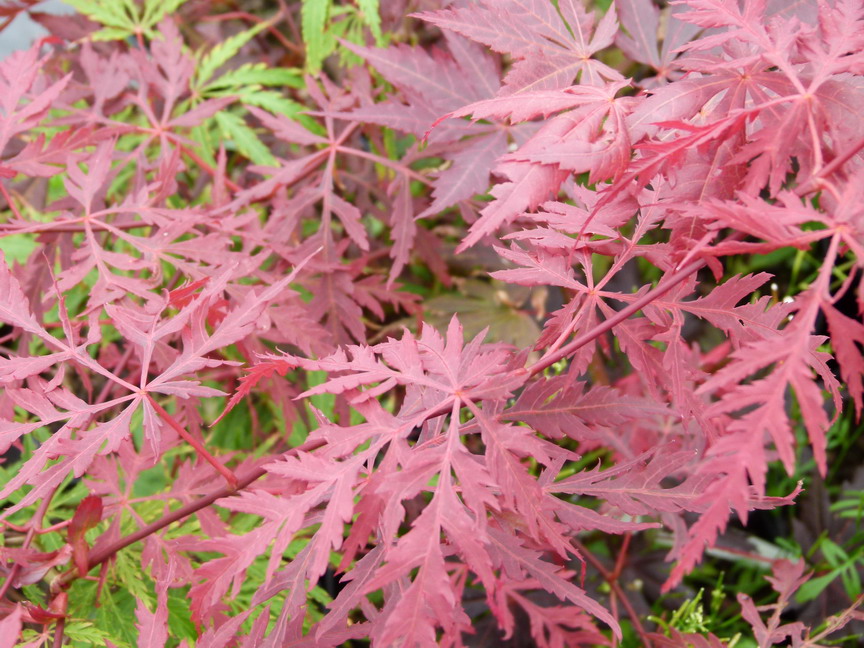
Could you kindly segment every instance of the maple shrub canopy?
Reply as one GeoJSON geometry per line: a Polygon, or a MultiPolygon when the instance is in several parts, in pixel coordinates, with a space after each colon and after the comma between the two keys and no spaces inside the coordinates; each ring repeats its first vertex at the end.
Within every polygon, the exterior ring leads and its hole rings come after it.
{"type": "MultiPolygon", "coordinates": [[[[722,544],[730,523],[743,530],[753,512],[797,505],[803,474],[825,477],[844,457],[828,432],[861,424],[864,338],[864,4],[859,0],[688,0],[683,2],[547,0],[309,0],[273,3],[141,0],[65,0],[77,14],[53,16],[36,0],[16,0],[0,8],[0,29],[35,20],[49,35],[0,61],[0,500],[0,646],[394,647],[503,645],[515,636],[539,646],[723,646],[728,638],[700,627],[655,626],[646,613],[722,544]],[[657,548],[653,582],[626,586],[624,571],[657,548]]],[[[763,608],[742,592],[736,604],[757,645],[811,646],[854,620],[861,577],[852,557],[809,583],[804,561],[759,554],[776,601],[763,608]],[[828,626],[779,620],[786,605],[818,596],[842,571],[828,626]]]]}

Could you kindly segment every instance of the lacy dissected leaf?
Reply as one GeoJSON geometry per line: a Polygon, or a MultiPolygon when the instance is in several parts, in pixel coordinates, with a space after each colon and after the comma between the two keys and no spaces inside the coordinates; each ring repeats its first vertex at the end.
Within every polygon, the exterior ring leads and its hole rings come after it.
{"type": "MultiPolygon", "coordinates": [[[[508,120],[513,123],[528,121],[540,117],[547,119],[555,113],[610,101],[618,90],[627,86],[627,81],[602,87],[586,86],[570,86],[560,89],[522,93],[517,97],[507,95],[481,99],[466,105],[462,103],[459,107],[438,118],[435,126],[443,122],[447,125],[446,119],[471,116],[474,121],[485,119],[508,120]]],[[[438,131],[433,129],[432,134],[438,131]]]]}
{"type": "MultiPolygon", "coordinates": [[[[30,94],[46,59],[39,59],[39,46],[34,46],[28,49],[17,51],[0,62],[0,106],[3,110],[2,127],[0,131],[0,153],[4,153],[10,140],[18,134],[33,128],[39,123],[70,80],[71,74],[56,81],[36,94],[30,94]]],[[[32,169],[32,159],[33,149],[28,147],[8,159],[4,156],[0,169],[0,178],[12,177],[19,172],[36,175],[53,175],[52,170],[42,168],[32,169]]]]}
{"type": "MultiPolygon", "coordinates": [[[[814,373],[820,377],[839,400],[837,382],[826,366],[828,354],[817,349],[824,339],[809,335],[805,328],[793,325],[787,329],[788,334],[746,344],[732,354],[733,361],[710,378],[698,391],[709,392],[725,384],[728,388],[720,400],[708,410],[707,415],[748,411],[727,427],[731,430],[748,430],[750,434],[769,434],[787,470],[791,471],[794,464],[794,438],[787,408],[786,398],[790,389],[794,392],[820,471],[826,471],[825,437],[830,421],[823,404],[821,389],[814,379],[814,373]],[[771,369],[767,376],[745,384],[745,379],[763,369],[771,369]]],[[[749,475],[760,490],[764,487],[764,470],[749,475]]]]}
{"type": "Polygon", "coordinates": [[[564,375],[534,382],[524,389],[514,405],[505,410],[504,416],[511,420],[523,421],[550,438],[569,437],[583,442],[605,437],[605,431],[624,427],[651,416],[663,420],[670,416],[668,408],[662,403],[625,394],[611,387],[596,386],[587,391],[585,383],[575,382],[564,375]]]}
{"type": "MultiPolygon", "coordinates": [[[[456,35],[448,34],[446,38],[448,53],[438,49],[428,52],[421,49],[404,46],[396,46],[385,49],[363,48],[349,44],[345,45],[369,62],[384,78],[400,90],[409,105],[401,105],[394,102],[359,108],[352,112],[365,120],[384,124],[420,136],[424,135],[439,116],[474,102],[493,98],[499,89],[499,71],[495,59],[481,47],[456,35]],[[408,128],[389,122],[391,111],[395,113],[400,107],[407,120],[411,112],[421,111],[417,118],[426,114],[432,118],[424,124],[417,119],[418,127],[408,128]],[[386,110],[380,117],[377,112],[380,108],[386,110]]],[[[461,135],[480,131],[451,123],[452,132],[445,129],[430,141],[457,138],[461,135]]]]}
{"type": "Polygon", "coordinates": [[[511,181],[495,185],[491,192],[495,200],[481,211],[481,217],[470,229],[459,249],[470,247],[523,213],[531,210],[555,197],[570,173],[589,172],[589,182],[623,175],[629,163],[631,154],[631,140],[625,121],[629,108],[628,99],[614,99],[614,95],[625,83],[620,83],[597,89],[572,88],[567,91],[541,93],[536,102],[522,108],[517,99],[505,97],[470,105],[448,116],[474,115],[474,119],[485,116],[527,118],[567,108],[571,109],[547,120],[517,151],[503,157],[495,172],[511,181]],[[542,108],[543,96],[554,95],[548,108],[542,108]]]}
{"type": "Polygon", "coordinates": [[[503,161],[495,168],[495,172],[508,180],[494,186],[491,193],[495,200],[481,211],[479,220],[472,226],[468,235],[464,238],[457,251],[463,251],[510,222],[524,212],[533,209],[550,199],[559,189],[563,181],[569,176],[569,172],[550,165],[503,161]]]}
{"type": "Polygon", "coordinates": [[[588,182],[592,183],[622,175],[631,157],[631,140],[626,124],[629,103],[626,99],[618,100],[613,98],[619,86],[611,85],[606,87],[607,95],[598,101],[567,112],[551,120],[517,152],[509,156],[515,160],[521,160],[548,165],[555,164],[557,168],[575,173],[589,173],[588,182]]]}
{"type": "MultiPolygon", "coordinates": [[[[36,424],[4,424],[2,443],[7,444],[43,425],[63,422],[57,431],[37,449],[14,478],[4,485],[3,498],[27,482],[36,486],[6,514],[27,505],[61,483],[70,472],[76,477],[82,476],[97,456],[114,453],[129,436],[132,418],[141,403],[145,401],[144,434],[155,453],[161,448],[163,432],[155,414],[146,401],[146,392],[161,393],[186,399],[220,395],[224,392],[193,381],[178,380],[187,374],[226,363],[206,356],[249,335],[270,303],[281,294],[295,277],[294,272],[258,294],[252,291],[222,318],[210,333],[205,327],[206,315],[213,301],[227,285],[227,274],[210,282],[203,292],[175,317],[161,322],[158,317],[117,307],[108,311],[118,319],[117,326],[138,349],[142,370],[139,388],[118,377],[83,352],[85,347],[98,341],[92,335],[79,347],[65,344],[37,326],[33,332],[50,345],[64,349],[65,353],[40,357],[38,363],[12,363],[11,359],[3,362],[18,365],[18,374],[10,374],[9,379],[20,380],[22,367],[33,373],[44,371],[59,361],[70,358],[121,387],[127,394],[106,402],[90,404],[51,383],[37,383],[39,390],[17,390],[17,402],[41,421],[36,424]],[[158,342],[168,335],[183,338],[183,350],[161,365],[161,375],[149,381],[147,369],[160,354],[158,342]],[[49,460],[60,457],[61,461],[48,465],[49,460]],[[113,413],[112,408],[121,407],[120,412],[113,413]],[[91,429],[90,423],[100,418],[91,429]]],[[[25,329],[32,327],[31,319],[21,316],[30,311],[21,290],[4,263],[0,269],[0,277],[5,283],[3,294],[10,310],[21,312],[11,320],[25,329]]],[[[56,376],[62,380],[62,368],[56,376]]]]}
{"type": "MultiPolygon", "coordinates": [[[[331,240],[330,226],[334,215],[338,218],[349,237],[363,250],[368,250],[368,242],[365,230],[360,223],[361,214],[357,208],[343,199],[334,192],[333,174],[335,170],[331,158],[329,162],[328,149],[322,149],[311,153],[303,158],[290,160],[279,168],[268,181],[258,184],[251,190],[240,194],[235,204],[239,205],[265,197],[281,186],[289,186],[325,164],[325,169],[320,175],[318,186],[306,192],[305,201],[307,205],[322,201],[321,221],[324,227],[325,241],[331,240]]],[[[272,117],[262,111],[257,111],[257,116],[265,122],[275,126],[274,134],[285,141],[306,144],[318,143],[332,146],[333,142],[315,136],[284,116],[272,117]]]]}
{"type": "Polygon", "coordinates": [[[674,545],[669,558],[678,560],[664,586],[665,591],[675,587],[681,580],[701,559],[706,548],[714,545],[728,524],[730,511],[734,511],[742,523],[746,524],[749,511],[756,509],[769,509],[793,504],[801,489],[801,482],[787,495],[775,497],[764,496],[764,476],[760,471],[769,463],[763,438],[744,432],[733,432],[724,435],[708,448],[703,460],[695,472],[698,479],[703,479],[701,515],[674,545]]]}
{"type": "MultiPolygon", "coordinates": [[[[796,427],[805,430],[822,473],[836,456],[825,435],[849,400],[861,413],[864,339],[861,311],[864,18],[860,2],[619,1],[595,16],[578,0],[483,0],[422,4],[425,27],[403,19],[404,2],[310,0],[234,13],[181,2],[73,0],[87,18],[51,19],[29,12],[54,35],[0,63],[0,451],[3,455],[0,642],[73,644],[242,646],[461,645],[494,637],[546,647],[612,644],[625,612],[640,641],[647,640],[626,599],[655,593],[620,586],[656,537],[631,535],[662,525],[672,533],[670,591],[716,546],[734,511],[745,530],[750,511],[792,504],[802,486],[769,498],[771,460],[796,469],[796,427]],[[98,626],[111,616],[125,619],[121,638],[98,626]],[[611,596],[597,589],[597,571],[610,582],[611,596]],[[833,377],[830,348],[845,386],[833,377]]],[[[741,597],[742,616],[759,644],[789,641],[808,648],[861,614],[849,608],[816,633],[779,616],[805,578],[802,564],[776,563],[770,580],[781,602],[763,609],[741,597]]],[[[720,639],[673,629],[657,645],[717,647],[720,639]]],[[[0,9],[0,31],[32,1],[0,9]]]]}
{"type": "MultiPolygon", "coordinates": [[[[742,10],[732,2],[690,3],[690,10],[678,14],[679,19],[704,27],[727,27],[688,44],[692,48],[709,49],[740,37],[752,51],[748,57],[736,57],[730,45],[721,55],[702,54],[685,60],[685,70],[701,74],[656,89],[627,119],[632,134],[654,133],[660,124],[680,128],[686,134],[679,140],[642,146],[654,153],[634,167],[644,183],[664,165],[668,173],[688,160],[687,168],[673,173],[692,174],[694,162],[712,170],[710,184],[701,169],[686,188],[686,196],[724,195],[743,185],[749,193],[757,193],[767,182],[775,195],[790,172],[801,178],[820,165],[821,149],[813,146],[822,130],[836,133],[835,142],[854,140],[862,136],[860,124],[840,116],[854,114],[854,106],[861,101],[861,87],[849,77],[833,76],[828,70],[844,70],[850,41],[826,50],[826,69],[812,76],[790,66],[794,47],[790,35],[801,29],[796,17],[773,18],[780,21],[770,32],[760,24],[766,3],[750,3],[742,10]],[[689,147],[697,147],[710,157],[685,155],[689,147]],[[735,169],[743,162],[748,162],[746,175],[735,169]],[[746,121],[753,125],[745,135],[740,129],[746,121]],[[798,161],[797,171],[791,164],[793,157],[798,161]]],[[[809,34],[814,44],[806,46],[823,50],[832,36],[821,30],[809,34]]]]}
{"type": "Polygon", "coordinates": [[[435,498],[413,524],[411,531],[401,537],[396,547],[387,553],[388,563],[376,573],[373,579],[365,585],[367,590],[374,590],[390,582],[413,569],[417,569],[417,574],[407,588],[383,612],[385,620],[372,638],[384,645],[388,645],[403,637],[408,645],[429,646],[436,644],[436,629],[440,625],[445,633],[453,635],[470,627],[470,618],[457,607],[458,602],[452,589],[439,539],[447,512],[443,503],[449,494],[452,498],[451,486],[445,477],[435,498]]]}
{"type": "MultiPolygon", "coordinates": [[[[391,285],[409,259],[416,231],[409,181],[417,176],[409,167],[368,151],[363,143],[357,141],[358,118],[347,110],[355,106],[358,96],[335,86],[327,78],[322,78],[323,92],[310,78],[307,87],[325,117],[324,135],[313,132],[285,115],[274,115],[253,107],[250,111],[282,141],[307,147],[302,154],[280,162],[269,162],[261,171],[273,174],[268,179],[240,192],[229,206],[235,208],[263,200],[288,189],[294,193],[290,200],[291,211],[311,211],[320,203],[321,245],[325,248],[324,258],[330,261],[338,248],[341,254],[348,242],[336,235],[341,229],[362,252],[370,249],[363,213],[345,189],[342,177],[338,175],[337,161],[345,159],[365,160],[367,165],[380,164],[396,172],[396,178],[390,185],[394,208],[384,220],[391,228],[391,238],[396,242],[391,251],[394,264],[390,278],[391,285]],[[330,115],[336,115],[347,124],[338,128],[330,115]],[[336,226],[333,216],[339,221],[336,226]]],[[[344,343],[351,338],[334,329],[334,339],[344,343]]],[[[339,318],[344,322],[351,321],[355,332],[360,332],[355,322],[358,318],[352,313],[351,317],[339,318]]],[[[364,182],[351,182],[357,191],[365,191],[369,186],[364,182]]],[[[363,340],[363,334],[354,334],[354,340],[363,340]]]]}
{"type": "Polygon", "coordinates": [[[859,347],[864,347],[864,324],[845,315],[829,304],[823,304],[822,309],[827,321],[831,335],[831,343],[835,354],[840,364],[840,373],[847,386],[849,394],[855,404],[857,414],[860,418],[862,408],[862,398],[864,398],[864,385],[861,380],[864,376],[864,358],[859,347]]]}
{"type": "MultiPolygon", "coordinates": [[[[193,322],[192,330],[185,329],[183,351],[170,366],[163,371],[160,376],[148,383],[147,388],[154,391],[159,391],[178,377],[188,373],[197,371],[204,367],[218,366],[222,362],[206,358],[208,354],[225,347],[247,336],[256,326],[260,325],[260,319],[272,300],[284,293],[299,271],[303,264],[300,264],[288,275],[260,292],[250,291],[235,308],[228,312],[211,333],[201,326],[202,322],[193,322]]],[[[188,313],[195,314],[199,305],[203,305],[210,296],[218,291],[220,282],[216,281],[202,297],[186,307],[188,313]]],[[[168,328],[179,328],[185,323],[181,320],[179,324],[168,328]]],[[[153,337],[149,337],[146,341],[148,345],[152,343],[153,337]]]]}
{"type": "Polygon", "coordinates": [[[606,470],[598,468],[580,473],[557,482],[548,488],[553,491],[592,496],[605,501],[629,515],[647,515],[652,511],[665,512],[704,511],[706,507],[704,500],[705,488],[708,482],[704,477],[691,477],[676,486],[665,488],[661,485],[661,481],[677,474],[685,474],[687,466],[694,458],[696,453],[689,451],[676,451],[672,448],[664,448],[606,470]]]}
{"type": "Polygon", "coordinates": [[[526,377],[524,370],[518,369],[503,377],[501,372],[506,370],[510,353],[502,348],[482,344],[482,334],[463,347],[462,327],[454,315],[443,338],[433,327],[424,327],[419,339],[406,330],[400,340],[390,339],[373,347],[347,346],[348,352],[340,350],[326,358],[315,360],[286,356],[281,359],[292,365],[308,369],[348,373],[342,377],[331,378],[326,382],[303,393],[300,397],[323,393],[341,393],[363,386],[375,386],[352,397],[352,401],[359,402],[387,391],[397,384],[421,386],[436,394],[437,402],[428,409],[442,408],[445,413],[451,404],[470,399],[505,397],[522,384],[526,377]]]}
{"type": "MultiPolygon", "coordinates": [[[[549,544],[564,557],[572,551],[566,535],[580,528],[602,528],[614,533],[639,528],[564,501],[543,490],[524,462],[529,457],[547,466],[560,466],[572,454],[537,436],[528,428],[499,422],[475,405],[473,400],[492,403],[503,398],[524,381],[524,372],[514,371],[508,381],[501,378],[509,352],[499,346],[482,345],[479,337],[464,345],[458,320],[454,317],[444,338],[428,326],[417,339],[407,331],[399,341],[391,339],[371,347],[352,347],[320,360],[286,356],[265,360],[264,370],[280,371],[295,367],[331,373],[330,379],[300,396],[344,392],[368,421],[345,428],[324,421],[315,436],[327,442],[327,449],[315,453],[345,457],[336,465],[308,455],[273,464],[268,471],[309,484],[296,503],[258,494],[226,501],[224,506],[263,516],[272,534],[274,522],[287,520],[276,536],[278,549],[313,506],[326,500],[324,512],[309,518],[321,523],[304,555],[304,562],[275,575],[273,584],[259,596],[262,601],[306,575],[313,582],[322,574],[326,548],[342,546],[341,527],[357,511],[349,546],[373,533],[393,540],[375,560],[384,564],[372,573],[365,557],[348,575],[358,585],[345,590],[324,628],[332,628],[348,607],[362,605],[362,596],[380,588],[389,593],[372,638],[391,643],[397,632],[407,633],[417,645],[429,644],[437,629],[448,633],[461,632],[468,621],[448,583],[450,566],[456,556],[483,581],[493,601],[497,582],[493,570],[512,561],[485,538],[491,513],[517,524],[518,533],[549,544]],[[432,498],[404,535],[397,535],[395,523],[404,517],[403,504],[429,488],[430,479],[437,479],[432,498]],[[386,413],[370,398],[398,385],[405,386],[406,396],[397,417],[386,413]],[[350,489],[356,471],[386,444],[390,443],[382,459],[360,490],[350,489]],[[488,450],[484,456],[469,452],[459,437],[467,431],[479,432],[488,450]],[[454,414],[465,404],[478,423],[460,424],[454,414]],[[457,553],[446,562],[438,539],[444,533],[457,553]],[[410,584],[397,593],[390,585],[412,572],[410,584]],[[417,444],[407,445],[404,440],[412,428],[421,430],[417,444]],[[449,423],[432,423],[449,412],[449,423]],[[486,374],[498,377],[494,384],[486,382],[486,374]],[[369,442],[369,448],[351,455],[369,442]]],[[[527,572],[543,588],[615,625],[606,613],[539,559],[520,554],[527,572]]],[[[227,580],[220,575],[216,592],[226,592],[227,580]]],[[[239,540],[231,539],[231,555],[237,554],[239,540]]],[[[203,586],[214,592],[213,574],[203,586]]]]}
{"type": "Polygon", "coordinates": [[[616,620],[605,610],[587,597],[583,591],[572,583],[571,579],[567,578],[551,564],[540,559],[536,552],[514,543],[503,533],[494,529],[490,529],[490,539],[499,555],[499,559],[508,563],[509,568],[520,571],[536,580],[546,590],[553,593],[562,601],[570,601],[610,625],[616,636],[620,636],[621,630],[616,620]]]}
{"type": "Polygon", "coordinates": [[[556,5],[546,0],[483,0],[477,3],[463,7],[419,14],[420,18],[442,28],[454,31],[490,47],[497,52],[510,54],[516,61],[504,80],[502,92],[508,94],[538,90],[558,89],[571,85],[578,75],[582,84],[602,85],[604,81],[622,79],[619,72],[590,57],[596,52],[610,45],[617,30],[615,10],[608,11],[595,27],[595,16],[586,12],[579,0],[564,0],[556,5]]]}
{"type": "Polygon", "coordinates": [[[397,47],[378,49],[347,46],[366,59],[382,76],[399,89],[406,103],[392,101],[361,107],[351,114],[364,121],[383,125],[421,137],[429,136],[429,140],[452,165],[436,175],[433,192],[434,201],[419,216],[433,214],[486,190],[489,184],[489,176],[496,161],[508,151],[508,132],[497,126],[470,125],[452,121],[429,132],[441,115],[458,109],[467,104],[493,97],[499,90],[499,72],[497,63],[483,48],[449,32],[446,36],[449,55],[439,50],[428,52],[417,48],[397,47]]]}
{"type": "Polygon", "coordinates": [[[781,625],[779,612],[788,606],[793,595],[808,579],[810,574],[804,575],[805,564],[803,560],[796,563],[785,560],[778,560],[773,563],[773,576],[766,577],[779,596],[777,603],[766,607],[777,611],[765,623],[760,613],[765,607],[757,608],[749,596],[738,594],[738,600],[742,607],[742,617],[750,623],[757,641],[762,645],[768,646],[782,643],[790,639],[795,646],[808,645],[803,641],[807,627],[802,622],[792,622],[781,625]]]}
{"type": "Polygon", "coordinates": [[[31,312],[29,303],[21,288],[20,284],[13,274],[1,251],[0,253],[0,320],[9,325],[17,327],[41,337],[50,338],[50,334],[41,326],[31,312]]]}
{"type": "Polygon", "coordinates": [[[655,79],[642,79],[643,87],[678,79],[681,75],[675,64],[678,48],[690,41],[700,28],[696,25],[682,21],[679,14],[687,11],[686,5],[674,5],[662,11],[667,15],[661,17],[661,11],[651,0],[616,0],[616,8],[622,29],[618,33],[615,40],[616,45],[633,60],[652,66],[657,72],[655,79]],[[663,25],[663,32],[659,34],[662,17],[666,19],[663,25]]]}
{"type": "Polygon", "coordinates": [[[658,306],[665,308],[671,307],[680,309],[704,319],[725,333],[735,345],[772,337],[780,326],[786,321],[793,307],[788,304],[771,304],[770,296],[764,296],[755,302],[737,305],[742,300],[748,298],[761,286],[771,278],[766,272],[755,275],[738,276],[732,277],[716,288],[708,295],[694,300],[670,302],[663,300],[654,303],[658,306]]]}

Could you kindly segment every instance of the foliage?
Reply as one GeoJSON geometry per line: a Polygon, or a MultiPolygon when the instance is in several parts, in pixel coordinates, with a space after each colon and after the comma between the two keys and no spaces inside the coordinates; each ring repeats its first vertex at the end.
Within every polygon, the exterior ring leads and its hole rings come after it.
{"type": "Polygon", "coordinates": [[[624,0],[595,11],[576,0],[285,1],[264,16],[240,3],[69,0],[81,15],[56,21],[30,0],[9,5],[3,16],[27,13],[52,35],[0,62],[0,250],[0,439],[3,542],[0,548],[0,646],[84,645],[147,646],[463,646],[531,639],[535,645],[810,646],[861,621],[863,475],[837,470],[856,450],[863,392],[864,126],[864,4],[858,1],[780,3],[691,0],[660,9],[648,0],[624,0]],[[809,506],[829,521],[751,546],[734,543],[751,520],[782,521],[809,506]],[[726,598],[714,561],[731,558],[738,603],[726,598]],[[670,569],[658,573],[656,550],[665,545],[670,569]],[[654,567],[638,572],[639,556],[655,552],[654,567]],[[707,613],[693,585],[713,591],[707,613]],[[819,619],[802,606],[822,601],[819,619]]]}

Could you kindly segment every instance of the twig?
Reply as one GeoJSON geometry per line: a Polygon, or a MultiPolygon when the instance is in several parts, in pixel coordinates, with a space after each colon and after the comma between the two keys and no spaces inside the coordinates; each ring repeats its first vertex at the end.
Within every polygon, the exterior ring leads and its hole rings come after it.
{"type": "Polygon", "coordinates": [[[191,434],[173,417],[148,393],[146,397],[150,404],[164,421],[173,429],[188,443],[209,463],[225,478],[229,485],[233,490],[237,490],[239,483],[235,474],[223,464],[218,461],[207,449],[202,443],[191,434]]]}
{"type": "MultiPolygon", "coordinates": [[[[37,529],[40,528],[54,496],[61,486],[57,485],[43,498],[36,512],[30,522],[26,535],[22,544],[23,549],[27,549],[38,532],[37,529]]],[[[12,567],[6,579],[0,587],[0,601],[5,597],[12,584],[17,578],[21,570],[21,563],[16,563],[12,567]]]]}
{"type": "Polygon", "coordinates": [[[8,192],[4,184],[0,180],[0,191],[3,195],[7,202],[10,209],[15,217],[19,220],[23,220],[22,216],[9,193],[8,192]]]}
{"type": "Polygon", "coordinates": [[[573,353],[577,350],[613,328],[647,305],[658,299],[704,266],[705,262],[700,259],[690,263],[677,271],[665,281],[661,281],[660,285],[613,316],[562,347],[556,351],[543,357],[527,369],[528,373],[533,376],[573,353]]]}
{"type": "Polygon", "coordinates": [[[819,170],[819,172],[798,188],[794,192],[797,196],[802,197],[808,193],[817,189],[819,185],[819,179],[826,177],[835,171],[847,161],[864,148],[864,137],[857,141],[845,151],[840,154],[819,170]]]}
{"type": "MultiPolygon", "coordinates": [[[[90,555],[88,563],[88,571],[108,560],[121,550],[159,531],[172,523],[183,519],[209,506],[218,500],[230,496],[252,484],[266,474],[266,470],[262,467],[258,467],[242,478],[238,480],[236,487],[225,486],[213,492],[183,506],[135,532],[117,540],[90,555]]],[[[283,456],[288,456],[301,452],[310,452],[324,445],[324,441],[316,439],[305,443],[286,452],[283,456]]],[[[56,587],[65,587],[78,578],[77,570],[71,569],[61,576],[56,582],[56,587]]]]}
{"type": "MultiPolygon", "coordinates": [[[[189,157],[204,170],[215,178],[217,177],[217,171],[200,157],[199,155],[190,149],[178,143],[181,152],[189,157]]],[[[224,180],[226,186],[236,193],[242,191],[244,188],[229,178],[226,173],[224,180]]]]}
{"type": "Polygon", "coordinates": [[[68,594],[65,592],[59,592],[52,601],[52,608],[56,608],[54,611],[61,613],[63,615],[57,621],[54,631],[53,648],[61,648],[64,641],[66,615],[68,608],[68,594]]]}
{"type": "MultiPolygon", "coordinates": [[[[610,586],[614,594],[619,598],[641,641],[641,645],[647,648],[652,648],[652,643],[646,631],[628,598],[626,594],[618,582],[618,574],[609,571],[584,545],[574,538],[572,541],[574,545],[588,562],[599,571],[601,575],[610,586]]],[[[616,564],[616,572],[618,567],[616,564]]]]}

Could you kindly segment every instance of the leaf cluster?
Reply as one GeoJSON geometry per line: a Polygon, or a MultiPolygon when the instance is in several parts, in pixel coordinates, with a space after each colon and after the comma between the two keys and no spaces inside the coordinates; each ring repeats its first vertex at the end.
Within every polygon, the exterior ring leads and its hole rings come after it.
{"type": "Polygon", "coordinates": [[[178,646],[462,646],[527,641],[537,645],[816,646],[835,632],[857,633],[862,586],[862,471],[846,465],[860,448],[859,422],[864,402],[864,211],[864,123],[864,5],[857,1],[783,3],[689,0],[665,6],[642,0],[590,7],[577,0],[477,0],[471,3],[304,0],[258,10],[241,3],[67,0],[80,14],[58,21],[21,2],[8,10],[40,21],[52,35],[0,62],[0,573],[0,647],[53,645],[178,646]],[[712,590],[707,610],[692,587],[712,590]],[[718,564],[731,570],[734,586],[719,578],[718,564]]]}

